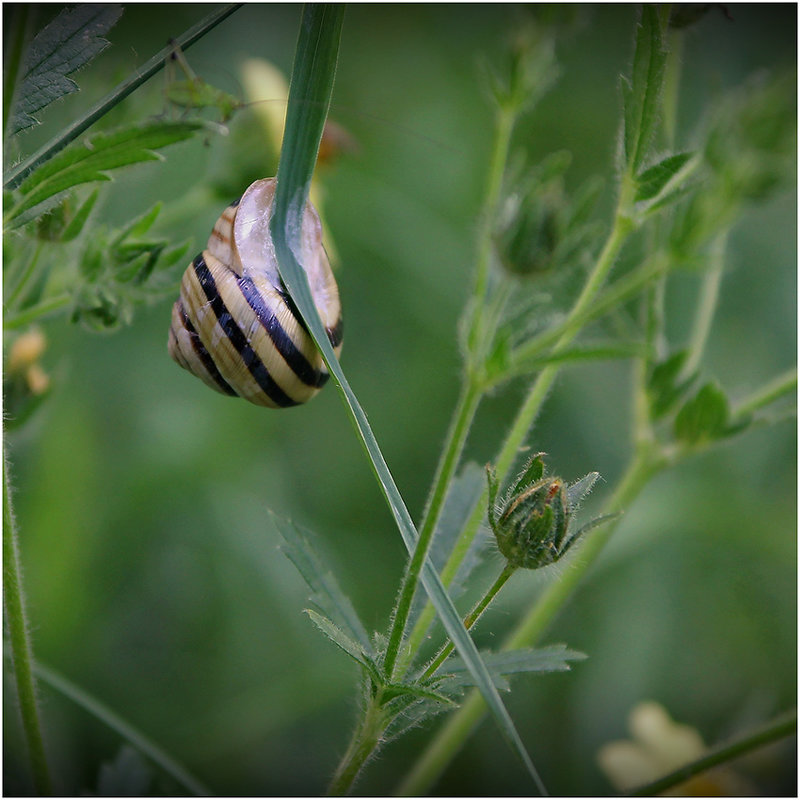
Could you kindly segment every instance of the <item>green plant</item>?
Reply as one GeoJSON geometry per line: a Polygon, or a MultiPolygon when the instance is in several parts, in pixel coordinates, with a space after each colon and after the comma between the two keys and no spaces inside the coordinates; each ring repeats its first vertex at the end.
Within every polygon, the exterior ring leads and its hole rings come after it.
{"type": "MultiPolygon", "coordinates": [[[[566,670],[581,654],[562,645],[536,646],[545,629],[605,546],[628,508],[658,473],[774,418],[765,412],[797,387],[793,369],[733,404],[701,367],[719,292],[731,228],[748,203],[778,189],[794,151],[791,78],[763,79],[722,100],[689,151],[675,146],[679,33],[670,23],[670,9],[646,6],[637,25],[632,68],[624,81],[615,202],[608,226],[594,209],[600,190],[596,179],[575,190],[565,180],[570,161],[562,151],[531,165],[529,157],[511,158],[516,129],[537,111],[556,77],[555,28],[534,17],[526,19],[500,65],[486,68],[484,78],[495,121],[482,211],[475,239],[475,274],[458,334],[463,362],[460,392],[420,524],[415,527],[359,401],[323,332],[293,247],[331,97],[342,18],[337,7],[316,7],[305,12],[295,59],[272,228],[281,274],[334,379],[409,555],[386,631],[371,632],[333,576],[311,535],[279,513],[271,515],[287,553],[313,592],[310,621],[359,666],[361,692],[360,713],[352,739],[329,786],[330,793],[348,793],[381,744],[446,712],[450,717],[399,786],[403,793],[425,792],[489,706],[503,736],[527,768],[526,790],[545,788],[524,743],[498,693],[512,674],[566,670]],[[516,480],[511,476],[556,379],[569,365],[624,360],[633,364],[633,453],[601,515],[577,528],[578,502],[597,480],[596,472],[570,486],[560,478],[546,477],[541,454],[529,460],[516,480]],[[546,586],[501,647],[480,653],[468,633],[518,567],[537,570],[558,561],[560,566],[546,571],[546,586]],[[491,395],[520,377],[531,382],[483,481],[482,470],[462,458],[479,407],[491,395]],[[689,344],[669,346],[665,295],[669,281],[682,271],[703,276],[689,344]],[[482,594],[478,585],[497,556],[478,558],[482,524],[487,517],[506,563],[482,594]],[[479,597],[461,623],[453,599],[464,584],[479,597]],[[446,631],[432,652],[428,641],[437,617],[446,631]],[[504,485],[510,484],[500,508],[495,499],[504,485]]],[[[194,75],[189,93],[179,94],[181,114],[92,134],[84,141],[65,142],[92,114],[6,173],[6,331],[66,311],[90,329],[116,329],[131,321],[133,310],[171,295],[190,248],[158,230],[160,203],[111,230],[96,223],[97,189],[79,198],[77,187],[104,181],[108,171],[154,158],[154,150],[219,129],[196,114],[210,96],[224,123],[243,109],[226,93],[200,92],[194,75]]],[[[22,596],[11,579],[6,606],[18,692],[40,792],[49,788],[33,692],[33,666],[26,638],[22,596]]],[[[103,719],[192,792],[199,785],[112,714],[41,667],[38,674],[103,719]]],[[[28,382],[6,388],[6,403],[32,415],[38,402],[28,382]]],[[[6,484],[7,569],[17,563],[9,488],[6,484]]],[[[141,779],[142,768],[122,753],[115,768],[141,779]]],[[[30,115],[25,75],[15,83],[30,115]]],[[[102,111],[113,109],[126,93],[114,91],[102,111]]],[[[11,64],[5,76],[25,73],[11,64]]],[[[12,49],[20,63],[24,46],[12,49]]]]}

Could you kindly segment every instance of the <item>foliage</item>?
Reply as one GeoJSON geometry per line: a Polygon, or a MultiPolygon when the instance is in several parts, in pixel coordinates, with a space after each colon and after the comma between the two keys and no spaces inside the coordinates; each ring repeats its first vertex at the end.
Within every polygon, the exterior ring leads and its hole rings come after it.
{"type": "MultiPolygon", "coordinates": [[[[371,791],[428,794],[488,708],[494,717],[493,736],[518,756],[497,779],[503,789],[546,791],[537,769],[567,785],[574,778],[554,766],[552,712],[535,711],[536,734],[499,696],[517,679],[515,706],[540,683],[589,681],[605,651],[557,631],[570,645],[541,643],[543,634],[655,477],[741,435],[786,419],[797,372],[737,382],[709,357],[707,345],[737,224],[787,187],[796,146],[794,75],[762,73],[718,96],[686,136],[675,122],[682,29],[728,21],[646,5],[638,13],[628,67],[621,67],[616,169],[598,163],[575,179],[580,149],[537,139],[568,74],[563,42],[580,34],[579,19],[525,7],[501,49],[481,29],[483,100],[471,78],[466,94],[492,132],[473,160],[483,208],[460,217],[461,257],[436,263],[435,236],[426,236],[435,197],[416,228],[397,204],[386,226],[382,212],[346,190],[359,168],[381,174],[349,139],[340,173],[317,160],[333,85],[343,15],[338,7],[312,7],[304,16],[291,81],[272,233],[284,283],[319,346],[408,555],[388,616],[372,596],[398,577],[397,549],[374,556],[387,522],[367,483],[325,495],[327,480],[294,483],[315,469],[302,459],[325,452],[325,477],[334,486],[350,461],[325,400],[299,413],[327,416],[324,428],[303,428],[215,405],[205,425],[175,410],[190,402],[168,387],[148,423],[139,419],[137,396],[170,378],[134,379],[134,390],[119,387],[136,422],[164,436],[162,456],[132,481],[126,514],[152,532],[146,518],[153,485],[190,500],[162,518],[155,539],[167,548],[190,535],[169,557],[153,556],[153,582],[169,586],[155,616],[145,607],[127,608],[131,626],[118,626],[126,654],[138,647],[136,629],[164,613],[164,640],[146,644],[155,674],[171,661],[173,634],[198,661],[209,648],[220,653],[218,704],[224,724],[193,706],[182,751],[214,789],[262,792],[244,768],[223,787],[201,753],[246,750],[245,740],[269,741],[275,753],[291,751],[291,724],[336,685],[341,663],[358,673],[359,702],[352,739],[344,753],[320,750],[319,765],[268,785],[269,793],[320,792],[325,769],[333,795],[364,785],[371,791]],[[364,380],[356,357],[339,365],[320,324],[292,243],[315,168],[315,188],[351,202],[324,206],[343,261],[372,264],[343,294],[358,333],[378,322],[407,341],[432,343],[456,301],[467,300],[458,328],[461,387],[419,524],[406,507],[421,496],[398,488],[393,450],[411,453],[398,472],[422,473],[417,454],[438,438],[432,394],[389,352],[371,361],[376,379],[364,380]],[[619,417],[630,417],[630,458],[609,493],[595,471],[574,482],[546,474],[542,452],[530,457],[514,478],[530,442],[544,437],[561,474],[584,474],[588,450],[577,431],[617,431],[619,417]],[[372,291],[410,296],[436,314],[429,335],[416,319],[377,321],[372,291]],[[218,630],[225,603],[207,599],[225,591],[237,609],[251,572],[258,572],[257,602],[218,630]],[[370,396],[392,369],[413,401],[383,409],[370,396]],[[607,383],[629,364],[631,391],[623,413],[604,410],[607,383]],[[357,255],[361,233],[338,238],[347,217],[368,221],[383,252],[357,255]],[[288,558],[307,587],[306,628],[285,610],[302,606],[283,565],[288,558]],[[383,747],[403,755],[404,775],[365,768],[383,747]],[[414,445],[403,433],[407,415],[419,407],[430,424],[414,445]],[[210,553],[197,581],[183,571],[183,549],[210,553]],[[601,378],[570,398],[562,387],[583,370],[601,378]],[[414,265],[394,284],[393,259],[412,243],[414,265]],[[216,468],[209,502],[187,487],[216,468]],[[491,438],[481,439],[481,416],[502,404],[491,438]],[[494,451],[485,470],[465,457],[468,447],[494,451]],[[691,299],[676,314],[668,291],[688,285],[691,299]],[[277,530],[283,555],[267,554],[264,540],[277,530]],[[276,442],[285,449],[281,465],[261,459],[276,442]],[[190,452],[189,426],[203,427],[205,439],[190,452]],[[280,699],[293,679],[302,684],[281,712],[280,699]],[[295,659],[307,630],[324,634],[295,659]],[[230,656],[247,640],[241,674],[230,656]],[[545,401],[561,410],[538,426],[545,401]],[[233,578],[227,565],[237,551],[244,565],[233,578]],[[578,421],[559,422],[570,405],[580,408],[578,421]],[[206,528],[225,531],[225,540],[204,541],[206,528]],[[283,644],[260,661],[262,641],[283,644]],[[473,281],[460,262],[474,250],[473,281]],[[194,619],[209,625],[187,644],[194,619]],[[250,683],[260,688],[228,707],[250,683]],[[252,432],[274,423],[270,437],[252,432]],[[251,478],[245,463],[262,464],[251,478]]],[[[237,92],[198,75],[207,65],[176,41],[161,61],[182,71],[126,100],[131,74],[100,105],[64,125],[54,116],[53,139],[26,159],[5,166],[4,247],[7,429],[31,437],[56,407],[68,367],[53,371],[49,352],[69,322],[89,333],[118,332],[108,345],[121,355],[128,332],[147,330],[148,306],[167,307],[198,236],[205,236],[222,196],[274,170],[270,123],[237,92]],[[191,169],[173,174],[173,158],[191,169]],[[178,198],[167,198],[175,174],[178,198]]],[[[89,694],[32,659],[21,584],[18,598],[6,598],[9,640],[24,735],[39,790],[62,758],[46,763],[32,681],[34,675],[123,738],[88,766],[81,788],[102,794],[163,793],[173,780],[195,794],[206,791],[178,762],[89,694]]],[[[20,132],[47,120],[78,86],[69,75],[100,75],[93,87],[107,90],[108,74],[88,69],[120,15],[116,6],[84,6],[58,14],[28,41],[25,20],[13,20],[4,122],[15,153],[34,149],[20,132]]],[[[76,529],[117,528],[123,518],[78,494],[79,512],[65,516],[52,562],[69,575],[83,557],[76,529]]],[[[110,564],[133,556],[132,539],[120,536],[115,545],[95,543],[110,564]]],[[[151,694],[150,680],[135,667],[123,677],[133,697],[151,694]]],[[[625,449],[615,440],[614,453],[591,462],[613,479],[625,449]]],[[[6,477],[6,550],[17,547],[12,500],[6,477]]],[[[25,484],[25,439],[7,438],[25,484]]],[[[188,669],[177,697],[201,686],[188,669]]],[[[459,794],[469,782],[466,768],[448,787],[459,794]]],[[[57,572],[44,570],[41,583],[56,593],[57,572]]],[[[33,605],[35,617],[57,612],[40,601],[33,605]]],[[[349,332],[355,353],[370,338],[349,332]]],[[[57,471],[67,497],[72,472],[57,471]]],[[[436,169],[451,169],[444,147],[436,169]]],[[[11,758],[19,782],[21,748],[11,758]]],[[[20,515],[23,538],[31,514],[20,515]]],[[[488,748],[499,764],[508,754],[488,748]]],[[[167,696],[163,718],[175,712],[167,696]]],[[[424,98],[426,80],[413,81],[424,98]]],[[[100,372],[112,387],[114,371],[100,372]]]]}

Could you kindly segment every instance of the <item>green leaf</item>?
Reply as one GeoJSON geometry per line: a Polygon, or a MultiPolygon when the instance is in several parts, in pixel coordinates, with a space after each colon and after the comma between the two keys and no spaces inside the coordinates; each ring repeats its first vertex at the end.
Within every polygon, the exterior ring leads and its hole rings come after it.
{"type": "MultiPolygon", "coordinates": [[[[348,383],[331,346],[315,307],[306,277],[293,253],[300,252],[299,239],[304,208],[331,95],[343,14],[340,5],[305,5],[292,75],[285,130],[277,177],[277,185],[270,227],[281,276],[323,358],[346,405],[407,549],[413,554],[418,536],[412,520],[392,477],[363,410],[348,383]]],[[[544,788],[507,711],[473,642],[463,625],[430,559],[426,558],[421,574],[421,580],[438,613],[449,636],[465,659],[505,738],[521,759],[543,793],[544,788]]]]}
{"type": "Polygon", "coordinates": [[[152,771],[140,754],[130,745],[124,744],[113,761],[102,764],[98,778],[97,795],[101,797],[144,797],[148,795],[153,778],[152,771]]]}
{"type": "Polygon", "coordinates": [[[82,204],[70,222],[68,223],[61,236],[61,241],[66,242],[74,240],[81,232],[95,204],[100,191],[96,188],[82,204]]]}
{"type": "Polygon", "coordinates": [[[647,154],[657,123],[660,98],[664,79],[667,54],[664,41],[664,33],[658,11],[653,5],[643,5],[641,20],[637,27],[637,33],[631,79],[623,78],[624,126],[624,147],[625,163],[629,171],[634,174],[638,172],[647,154]]]}
{"type": "MultiPolygon", "coordinates": [[[[566,644],[556,644],[538,648],[529,648],[492,653],[484,651],[482,656],[490,671],[497,687],[506,692],[510,687],[506,678],[510,675],[532,672],[541,672],[567,671],[571,668],[569,662],[586,659],[585,654],[567,649],[566,644]]],[[[454,657],[446,662],[443,671],[450,675],[454,684],[466,686],[473,686],[473,680],[461,658],[454,657]]]]}
{"type": "Polygon", "coordinates": [[[651,415],[654,420],[661,418],[673,408],[676,403],[698,376],[696,372],[682,380],[678,381],[680,375],[688,354],[687,350],[682,350],[673,354],[653,367],[649,376],[647,389],[650,400],[651,415]]]}
{"type": "Polygon", "coordinates": [[[163,157],[155,151],[166,146],[189,138],[202,125],[194,122],[157,121],[140,126],[132,126],[108,133],[104,132],[96,134],[87,141],[75,142],[30,175],[20,186],[16,196],[17,200],[6,216],[6,222],[16,220],[25,212],[38,206],[47,200],[73,187],[84,183],[109,180],[108,171],[132,164],[147,161],[159,160],[163,157]]]}
{"type": "Polygon", "coordinates": [[[311,590],[311,601],[332,620],[355,640],[363,651],[373,657],[374,651],[368,634],[352,605],[350,600],[341,589],[333,574],[324,564],[309,539],[310,534],[301,530],[293,521],[284,519],[270,512],[272,522],[285,542],[281,549],[292,562],[311,590]]]}
{"type": "Polygon", "coordinates": [[[454,706],[455,702],[451,698],[446,695],[422,686],[413,684],[388,684],[381,687],[382,697],[389,701],[399,698],[405,698],[414,701],[421,699],[431,700],[445,705],[454,706]]]}
{"type": "Polygon", "coordinates": [[[309,616],[314,624],[336,645],[354,660],[367,670],[375,683],[380,685],[381,681],[380,673],[373,661],[360,645],[348,636],[328,618],[311,609],[305,609],[305,613],[309,616]]]}
{"type": "Polygon", "coordinates": [[[3,185],[5,189],[16,188],[29,175],[79,136],[146,81],[164,67],[165,59],[178,47],[186,50],[240,7],[242,3],[226,5],[215,10],[182,34],[173,42],[162,49],[79,118],[62,130],[53,138],[31,155],[6,171],[3,176],[3,185]]]}
{"type": "Polygon", "coordinates": [[[696,444],[705,440],[711,440],[719,438],[727,433],[729,417],[729,407],[727,398],[720,388],[712,383],[708,383],[699,390],[696,395],[685,403],[676,416],[674,428],[676,438],[690,444],[696,444]]]}
{"type": "Polygon", "coordinates": [[[84,66],[108,46],[109,42],[101,37],[118,21],[122,13],[122,6],[116,5],[82,4],[70,9],[65,9],[34,38],[27,53],[22,81],[16,92],[17,100],[9,131],[12,135],[39,122],[31,115],[64,95],[78,90],[78,86],[67,76],[84,66]]]}
{"type": "Polygon", "coordinates": [[[636,202],[654,199],[664,190],[667,185],[687,163],[693,157],[693,153],[686,152],[666,157],[637,176],[637,188],[635,198],[636,202]]]}

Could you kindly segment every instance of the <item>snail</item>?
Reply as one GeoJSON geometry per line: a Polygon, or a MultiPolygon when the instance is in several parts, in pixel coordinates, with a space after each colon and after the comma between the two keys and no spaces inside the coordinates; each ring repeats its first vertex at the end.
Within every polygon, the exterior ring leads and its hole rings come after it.
{"type": "MultiPolygon", "coordinates": [[[[300,404],[312,398],[330,377],[318,350],[280,278],[269,226],[276,183],[274,178],[255,181],[236,202],[227,207],[214,226],[205,250],[192,261],[182,277],[180,297],[173,306],[168,348],[173,359],[212,388],[227,395],[240,396],[260,406],[279,408],[300,404]]],[[[305,271],[315,304],[337,358],[342,347],[342,320],[338,288],[322,243],[322,228],[318,214],[309,201],[304,209],[299,262],[305,271]]]]}

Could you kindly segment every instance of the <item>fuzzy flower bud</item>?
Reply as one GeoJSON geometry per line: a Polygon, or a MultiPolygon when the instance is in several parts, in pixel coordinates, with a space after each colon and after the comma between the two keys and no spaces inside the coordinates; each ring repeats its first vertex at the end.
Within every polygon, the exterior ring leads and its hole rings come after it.
{"type": "Polygon", "coordinates": [[[587,529],[601,520],[595,520],[574,533],[570,533],[570,522],[579,502],[600,476],[594,472],[571,486],[559,477],[546,475],[541,453],[530,458],[523,471],[511,485],[501,502],[497,502],[498,484],[494,470],[488,466],[489,498],[488,518],[500,551],[512,566],[535,569],[549,565],[560,559],[587,529]]]}

